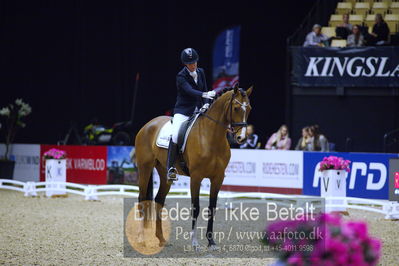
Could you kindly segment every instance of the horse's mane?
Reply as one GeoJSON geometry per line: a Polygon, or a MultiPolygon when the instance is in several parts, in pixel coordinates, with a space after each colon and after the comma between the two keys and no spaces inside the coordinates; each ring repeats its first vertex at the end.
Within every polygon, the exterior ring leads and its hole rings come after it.
{"type": "Polygon", "coordinates": [[[238,91],[234,92],[235,88],[231,87],[222,89],[217,92],[215,97],[208,111],[213,107],[219,103],[224,102],[228,102],[226,101],[230,100],[233,95],[238,93],[242,95],[242,97],[243,97],[247,96],[246,92],[242,88],[238,88],[238,85],[235,86],[237,86],[237,90],[238,91]]]}
{"type": "MultiPolygon", "coordinates": [[[[231,87],[227,88],[225,88],[216,93],[215,101],[214,102],[220,97],[226,94],[231,91],[234,91],[235,88],[231,87]]],[[[242,88],[238,88],[238,84],[237,86],[237,91],[244,97],[246,96],[246,92],[242,88]]]]}

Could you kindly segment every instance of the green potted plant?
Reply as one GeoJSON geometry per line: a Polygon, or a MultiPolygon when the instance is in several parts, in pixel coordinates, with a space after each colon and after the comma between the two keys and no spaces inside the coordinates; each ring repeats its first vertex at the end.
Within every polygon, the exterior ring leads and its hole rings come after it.
{"type": "Polygon", "coordinates": [[[0,109],[0,117],[2,117],[4,121],[5,146],[5,150],[4,155],[0,156],[0,178],[7,179],[12,179],[15,165],[15,161],[11,160],[10,155],[10,144],[12,144],[15,138],[17,132],[19,128],[23,128],[27,125],[23,121],[24,117],[28,116],[31,113],[32,109],[28,103],[24,103],[22,99],[16,99],[15,102],[8,105],[0,109]]]}

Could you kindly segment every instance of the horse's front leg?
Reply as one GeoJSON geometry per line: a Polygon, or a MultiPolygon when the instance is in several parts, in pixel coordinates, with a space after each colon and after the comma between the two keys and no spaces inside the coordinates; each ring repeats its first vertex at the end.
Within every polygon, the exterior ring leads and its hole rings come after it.
{"type": "Polygon", "coordinates": [[[191,230],[190,235],[192,242],[192,246],[195,251],[199,251],[200,246],[198,241],[197,234],[197,230],[196,225],[200,210],[199,197],[200,187],[202,179],[197,179],[193,177],[192,177],[190,182],[191,198],[191,208],[192,218],[192,232],[191,230]]]}
{"type": "Polygon", "coordinates": [[[162,247],[166,245],[166,241],[164,237],[162,226],[162,218],[161,220],[162,213],[162,209],[164,206],[165,200],[168,193],[170,189],[171,185],[167,180],[167,174],[166,170],[162,165],[158,164],[156,168],[160,177],[160,186],[157,194],[155,198],[156,206],[156,237],[158,238],[159,242],[159,246],[162,247]]]}
{"type": "Polygon", "coordinates": [[[220,190],[224,178],[224,174],[220,177],[219,177],[211,179],[210,199],[209,202],[209,213],[208,220],[207,231],[206,235],[208,240],[208,248],[211,250],[216,250],[217,246],[214,240],[213,228],[213,224],[216,210],[218,194],[220,190]]]}

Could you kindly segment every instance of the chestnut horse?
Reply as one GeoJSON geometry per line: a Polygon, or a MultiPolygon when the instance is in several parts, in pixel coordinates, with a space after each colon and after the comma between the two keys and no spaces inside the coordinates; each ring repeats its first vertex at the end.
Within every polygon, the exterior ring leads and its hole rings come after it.
{"type": "MultiPolygon", "coordinates": [[[[192,230],[191,235],[193,248],[198,248],[199,244],[196,235],[196,223],[199,212],[199,196],[201,181],[205,178],[209,178],[211,183],[207,232],[208,248],[213,249],[217,247],[213,237],[213,223],[218,194],[225,176],[225,171],[231,156],[229,144],[226,137],[227,130],[232,130],[237,141],[242,142],[246,137],[246,123],[251,107],[249,103],[249,97],[252,91],[252,87],[245,91],[237,87],[227,90],[214,101],[207,111],[198,118],[191,130],[183,156],[190,174],[190,182],[192,214],[192,230]]],[[[167,180],[166,162],[167,158],[167,150],[156,146],[156,139],[163,125],[172,119],[167,116],[160,116],[147,123],[138,133],[135,140],[135,155],[139,178],[139,203],[151,200],[150,191],[147,189],[153,168],[157,168],[160,178],[160,186],[155,199],[158,213],[164,205],[165,199],[170,189],[171,184],[167,180]]],[[[156,237],[160,240],[160,247],[166,244],[162,231],[162,225],[160,215],[156,215],[156,237]]],[[[185,174],[181,167],[176,163],[179,174],[185,174]]],[[[142,239],[143,230],[139,229],[138,237],[142,239]]],[[[143,216],[147,212],[143,209],[143,216]]]]}

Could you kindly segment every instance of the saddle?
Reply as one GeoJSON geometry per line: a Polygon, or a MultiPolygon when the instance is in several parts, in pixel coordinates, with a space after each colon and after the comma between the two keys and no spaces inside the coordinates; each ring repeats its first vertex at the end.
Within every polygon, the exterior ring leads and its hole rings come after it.
{"type": "MultiPolygon", "coordinates": [[[[202,113],[194,113],[187,121],[183,122],[179,130],[178,137],[178,144],[177,142],[179,154],[178,155],[177,160],[180,164],[181,167],[186,174],[189,174],[187,166],[182,156],[185,150],[187,140],[193,126],[198,118],[202,113]]],[[[163,125],[157,137],[156,145],[161,148],[168,149],[171,139],[172,131],[172,125],[173,121],[171,120],[163,125]]]]}
{"type": "MultiPolygon", "coordinates": [[[[179,130],[178,137],[178,145],[180,153],[183,153],[185,149],[186,143],[192,127],[195,123],[195,122],[200,115],[200,113],[195,113],[195,114],[191,116],[188,120],[183,123],[182,124],[179,130]]],[[[168,149],[172,133],[172,121],[169,121],[163,125],[157,137],[156,144],[158,147],[168,149]]]]}

